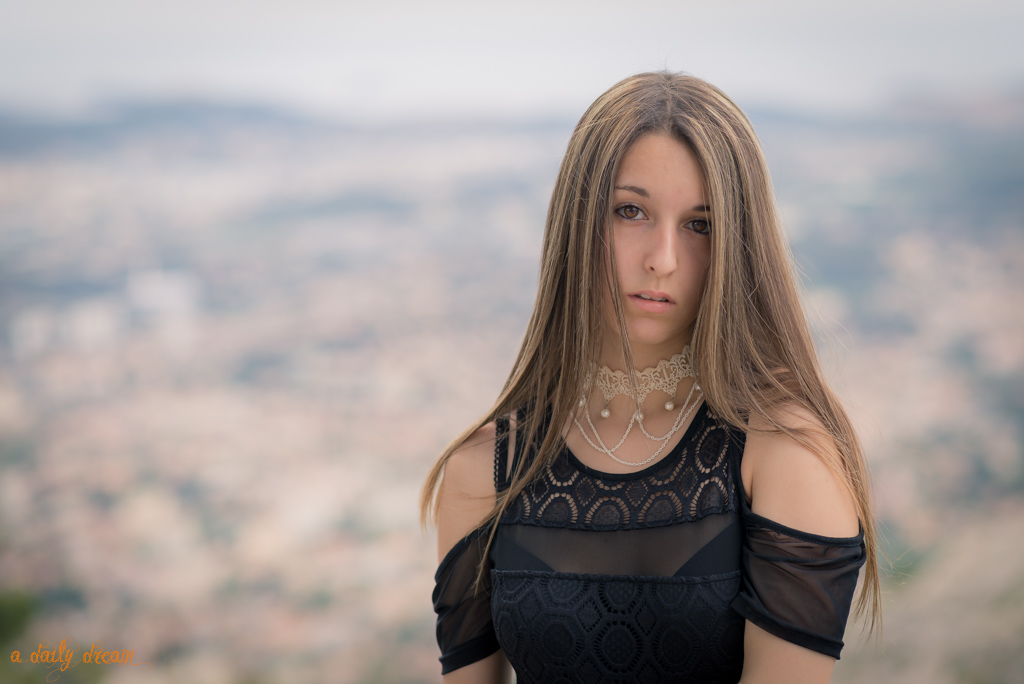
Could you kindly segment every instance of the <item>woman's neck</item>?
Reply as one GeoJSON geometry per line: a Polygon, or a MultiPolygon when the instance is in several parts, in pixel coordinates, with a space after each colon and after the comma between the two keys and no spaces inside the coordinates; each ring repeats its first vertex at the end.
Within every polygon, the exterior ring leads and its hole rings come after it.
{"type": "MultiPolygon", "coordinates": [[[[669,359],[683,350],[684,344],[677,347],[673,345],[664,345],[656,347],[650,346],[639,348],[635,345],[632,349],[632,371],[637,372],[656,367],[661,361],[669,359]]],[[[606,367],[610,370],[626,372],[626,362],[622,350],[617,346],[610,349],[608,344],[604,346],[607,351],[603,351],[597,363],[598,367],[606,367]]]]}

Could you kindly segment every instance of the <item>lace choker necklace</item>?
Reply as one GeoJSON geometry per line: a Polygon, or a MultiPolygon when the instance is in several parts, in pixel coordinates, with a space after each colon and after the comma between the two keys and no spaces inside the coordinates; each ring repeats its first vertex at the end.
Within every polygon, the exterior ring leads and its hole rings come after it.
{"type": "Polygon", "coordinates": [[[602,366],[596,370],[596,379],[593,370],[586,381],[584,396],[581,400],[581,406],[585,405],[585,397],[594,383],[601,392],[604,399],[604,407],[600,413],[602,419],[610,416],[609,402],[614,396],[622,394],[633,398],[639,409],[652,391],[659,390],[668,394],[670,398],[665,405],[665,410],[670,411],[675,408],[674,400],[679,382],[686,377],[695,377],[692,362],[690,346],[686,345],[682,351],[669,359],[660,361],[655,367],[632,373],[635,380],[635,394],[628,374],[622,371],[613,371],[606,366],[602,366]]]}
{"type": "Polygon", "coordinates": [[[574,423],[590,446],[618,463],[631,467],[639,467],[651,462],[663,451],[672,437],[683,425],[700,402],[702,394],[699,384],[694,382],[680,408],[672,427],[664,436],[656,437],[647,431],[643,423],[642,403],[652,391],[659,390],[666,392],[670,397],[664,406],[667,412],[675,409],[675,396],[678,384],[684,377],[695,377],[689,344],[680,353],[667,360],[661,360],[656,367],[633,373],[635,380],[635,393],[626,373],[602,367],[596,370],[596,384],[601,391],[606,403],[600,413],[602,419],[610,416],[609,402],[616,394],[624,394],[633,398],[637,407],[622,437],[616,445],[610,448],[606,446],[591,419],[587,406],[587,396],[595,380],[593,370],[588,376],[579,405],[596,440],[592,440],[580,423],[577,416],[573,416],[574,423]],[[635,423],[646,438],[661,443],[650,457],[640,462],[624,461],[614,454],[625,442],[635,423]]]}

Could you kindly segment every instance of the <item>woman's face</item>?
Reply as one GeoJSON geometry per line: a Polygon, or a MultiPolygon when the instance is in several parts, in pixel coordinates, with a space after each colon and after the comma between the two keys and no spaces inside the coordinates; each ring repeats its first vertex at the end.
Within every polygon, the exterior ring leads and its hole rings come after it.
{"type": "MultiPolygon", "coordinates": [[[[702,169],[690,148],[667,133],[651,133],[640,138],[629,148],[621,161],[613,189],[610,231],[615,257],[620,300],[625,316],[626,329],[638,368],[678,353],[690,340],[707,274],[710,255],[711,216],[702,169]]],[[[606,308],[606,340],[618,349],[618,329],[612,307],[606,308]]]]}

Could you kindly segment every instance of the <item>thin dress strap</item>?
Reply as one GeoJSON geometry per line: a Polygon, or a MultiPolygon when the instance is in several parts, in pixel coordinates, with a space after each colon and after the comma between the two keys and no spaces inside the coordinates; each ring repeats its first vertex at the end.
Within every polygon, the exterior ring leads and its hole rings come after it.
{"type": "Polygon", "coordinates": [[[496,426],[494,470],[494,478],[496,493],[500,494],[510,486],[513,474],[519,469],[524,450],[522,446],[521,427],[525,419],[525,411],[521,408],[516,411],[515,424],[511,420],[511,414],[504,414],[496,418],[495,422],[496,426]],[[509,456],[511,450],[511,463],[509,463],[509,456]]]}
{"type": "Polygon", "coordinates": [[[496,492],[500,493],[509,487],[508,469],[508,455],[510,424],[510,418],[507,413],[496,418],[495,423],[496,427],[494,459],[494,480],[496,492]]]}

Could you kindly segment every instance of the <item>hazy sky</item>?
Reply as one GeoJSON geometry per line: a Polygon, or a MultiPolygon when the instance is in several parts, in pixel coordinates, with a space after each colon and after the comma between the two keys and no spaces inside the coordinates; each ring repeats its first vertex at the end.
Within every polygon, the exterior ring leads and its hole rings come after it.
{"type": "Polygon", "coordinates": [[[765,103],[829,109],[868,107],[907,88],[970,94],[1024,83],[1024,54],[1019,36],[1024,20],[1024,3],[1017,1],[865,0],[842,2],[783,0],[691,2],[513,0],[499,5],[481,0],[440,2],[396,0],[360,2],[313,0],[149,0],[0,0],[0,106],[63,111],[110,100],[188,96],[256,100],[357,117],[464,116],[502,112],[514,115],[547,111],[576,114],[617,79],[638,71],[665,68],[688,71],[713,81],[745,105],[765,103]]]}

